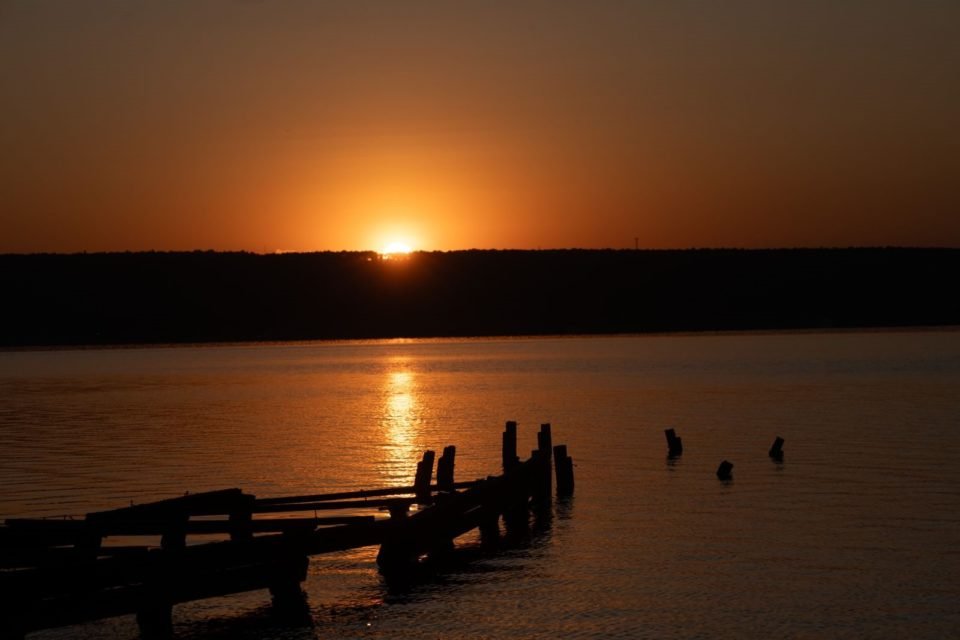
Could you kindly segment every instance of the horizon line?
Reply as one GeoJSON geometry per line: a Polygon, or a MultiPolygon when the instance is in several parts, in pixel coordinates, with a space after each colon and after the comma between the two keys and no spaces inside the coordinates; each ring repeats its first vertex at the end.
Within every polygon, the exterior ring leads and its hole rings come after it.
{"type": "MultiPolygon", "coordinates": [[[[442,254],[496,252],[533,253],[564,252],[649,252],[739,251],[750,252],[779,251],[805,251],[882,250],[960,250],[960,246],[942,245],[820,245],[816,246],[781,246],[759,247],[715,246],[698,246],[667,248],[639,247],[640,248],[622,247],[589,248],[585,247],[511,248],[426,249],[414,249],[409,254],[442,254]]],[[[383,252],[373,249],[349,249],[285,250],[261,251],[242,249],[227,249],[195,248],[193,249],[133,249],[58,251],[28,251],[22,252],[10,251],[0,252],[0,256],[59,256],[157,254],[238,254],[260,256],[335,254],[382,255],[383,252]]]]}

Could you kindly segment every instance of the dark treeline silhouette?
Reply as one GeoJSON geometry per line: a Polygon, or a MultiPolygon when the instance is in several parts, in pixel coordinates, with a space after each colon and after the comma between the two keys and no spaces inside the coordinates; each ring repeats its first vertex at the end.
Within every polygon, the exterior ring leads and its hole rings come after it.
{"type": "Polygon", "coordinates": [[[20,346],[400,337],[871,327],[960,324],[960,305],[954,288],[960,269],[960,249],[867,248],[863,249],[721,250],[646,251],[624,250],[478,251],[415,253],[405,260],[380,260],[371,252],[315,253],[269,255],[205,252],[0,255],[0,282],[3,292],[0,346],[20,346]]]}

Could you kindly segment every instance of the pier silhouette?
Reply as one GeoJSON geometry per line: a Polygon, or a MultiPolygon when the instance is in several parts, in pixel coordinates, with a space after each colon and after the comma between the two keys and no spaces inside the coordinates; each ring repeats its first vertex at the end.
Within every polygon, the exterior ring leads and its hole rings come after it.
{"type": "MultiPolygon", "coordinates": [[[[382,574],[401,584],[417,574],[423,558],[443,558],[453,550],[455,538],[478,528],[484,549],[496,549],[501,541],[500,520],[514,538],[529,527],[530,513],[551,509],[554,452],[550,424],[541,425],[537,448],[526,461],[516,460],[516,423],[509,423],[503,438],[505,467],[501,475],[465,482],[454,482],[455,447],[447,446],[438,460],[436,482],[432,482],[435,453],[427,450],[418,464],[414,485],[342,492],[260,498],[236,488],[193,494],[150,503],[91,513],[80,519],[8,519],[0,529],[0,586],[6,595],[0,604],[0,630],[4,637],[19,638],[31,631],[125,614],[136,614],[143,638],[170,637],[174,604],[259,589],[269,589],[275,611],[286,620],[308,622],[310,614],[301,585],[306,578],[310,556],[378,545],[377,563],[382,574]],[[159,545],[104,545],[110,536],[160,538],[159,545]],[[219,541],[187,544],[191,536],[220,535],[219,541]],[[309,518],[294,514],[313,513],[309,518]]],[[[573,494],[573,466],[564,445],[557,445],[557,495],[573,494]]]]}

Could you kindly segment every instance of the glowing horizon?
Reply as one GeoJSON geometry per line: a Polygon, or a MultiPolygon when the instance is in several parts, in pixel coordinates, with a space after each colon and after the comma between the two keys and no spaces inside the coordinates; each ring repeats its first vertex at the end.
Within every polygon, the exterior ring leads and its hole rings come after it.
{"type": "Polygon", "coordinates": [[[391,242],[379,252],[384,255],[403,254],[410,254],[413,250],[411,246],[407,244],[399,242],[391,242]]]}
{"type": "Polygon", "coordinates": [[[509,4],[416,3],[134,3],[117,12],[109,3],[50,2],[5,4],[0,21],[0,96],[0,253],[161,250],[378,251],[395,241],[419,250],[495,249],[882,246],[960,246],[959,130],[953,122],[960,109],[960,4],[854,0],[850,4],[782,3],[775,6],[596,2],[550,7],[524,0],[509,4]]]}

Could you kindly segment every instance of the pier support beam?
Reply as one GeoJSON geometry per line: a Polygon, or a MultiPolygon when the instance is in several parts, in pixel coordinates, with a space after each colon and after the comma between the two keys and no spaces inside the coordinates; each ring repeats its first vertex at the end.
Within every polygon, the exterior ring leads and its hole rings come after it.
{"type": "Polygon", "coordinates": [[[516,494],[509,497],[504,502],[502,513],[505,531],[508,537],[525,537],[529,530],[529,517],[530,495],[533,486],[524,481],[523,485],[516,494]]]}
{"type": "Polygon", "coordinates": [[[293,623],[305,623],[309,621],[309,608],[306,595],[301,586],[307,575],[309,559],[306,555],[290,554],[279,558],[275,563],[271,571],[269,591],[271,595],[274,613],[283,619],[293,623]]]}
{"type": "Polygon", "coordinates": [[[444,448],[443,452],[437,463],[437,485],[438,491],[448,492],[453,491],[456,448],[453,444],[444,448]]]}
{"type": "Polygon", "coordinates": [[[449,557],[453,552],[455,548],[455,541],[451,538],[437,538],[431,542],[430,547],[427,553],[431,560],[443,559],[445,557],[449,557]]]}
{"type": "Polygon", "coordinates": [[[506,531],[508,536],[515,537],[517,534],[524,535],[529,531],[529,503],[526,497],[511,505],[504,511],[503,518],[506,531]]]}
{"type": "Polygon", "coordinates": [[[500,537],[499,514],[493,513],[484,517],[479,526],[481,540],[481,544],[485,547],[494,548],[498,546],[500,537]]]}
{"type": "Polygon", "coordinates": [[[252,518],[252,512],[253,506],[256,500],[255,496],[243,494],[238,497],[228,515],[229,531],[230,539],[235,542],[242,541],[249,541],[253,539],[252,518]]]}
{"type": "Polygon", "coordinates": [[[541,507],[549,506],[552,494],[552,456],[553,452],[552,445],[551,425],[546,423],[541,425],[541,429],[538,435],[538,449],[533,451],[531,457],[536,459],[538,468],[533,495],[533,505],[541,507]]]}
{"type": "Polygon", "coordinates": [[[431,450],[424,451],[422,459],[417,465],[414,484],[416,497],[418,504],[425,505],[429,505],[431,501],[431,492],[430,485],[432,476],[435,457],[435,452],[431,450]]]}
{"type": "Polygon", "coordinates": [[[184,549],[186,547],[187,525],[189,518],[189,514],[185,512],[180,512],[169,516],[161,536],[161,549],[170,552],[184,549]]]}
{"type": "Polygon", "coordinates": [[[504,472],[509,471],[519,464],[519,459],[517,455],[517,421],[506,421],[505,430],[502,435],[502,464],[504,472]]]}
{"type": "Polygon", "coordinates": [[[173,637],[172,604],[158,600],[143,606],[136,614],[141,640],[166,640],[173,637]]]}
{"type": "Polygon", "coordinates": [[[405,526],[408,516],[408,509],[406,503],[389,508],[391,533],[381,542],[376,561],[381,573],[385,575],[392,574],[403,574],[417,561],[417,555],[412,551],[407,537],[405,526]]]}
{"type": "MultiPolygon", "coordinates": [[[[161,573],[154,577],[155,582],[151,588],[154,593],[148,596],[137,612],[136,616],[141,638],[145,640],[164,640],[173,636],[172,610],[173,605],[163,593],[169,577],[162,568],[161,573]]],[[[164,557],[176,559],[186,546],[187,525],[189,518],[189,513],[181,511],[170,515],[161,536],[161,548],[164,552],[164,557]]]]}
{"type": "Polygon", "coordinates": [[[556,445],[554,448],[554,459],[556,478],[556,495],[559,497],[567,497],[573,495],[574,489],[574,481],[573,462],[571,457],[567,453],[567,445],[556,445]]]}

